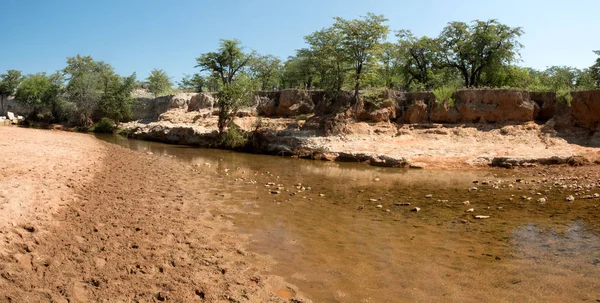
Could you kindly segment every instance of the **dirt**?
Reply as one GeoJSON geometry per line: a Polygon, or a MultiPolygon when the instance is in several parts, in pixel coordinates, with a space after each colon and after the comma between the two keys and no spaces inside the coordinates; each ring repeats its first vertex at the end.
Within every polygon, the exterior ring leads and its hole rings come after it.
{"type": "Polygon", "coordinates": [[[0,302],[286,302],[292,294],[296,302],[308,302],[296,288],[279,278],[261,274],[270,264],[270,259],[245,251],[247,239],[230,231],[232,227],[229,217],[219,214],[228,208],[221,203],[227,200],[227,190],[236,191],[215,181],[218,177],[199,167],[187,165],[174,159],[135,152],[99,141],[88,135],[54,131],[44,131],[0,126],[1,150],[0,169],[0,302]]]}

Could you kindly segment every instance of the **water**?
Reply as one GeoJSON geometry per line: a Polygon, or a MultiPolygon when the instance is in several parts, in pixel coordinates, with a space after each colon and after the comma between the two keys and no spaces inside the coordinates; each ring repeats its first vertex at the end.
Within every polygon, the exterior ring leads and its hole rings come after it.
{"type": "MultiPolygon", "coordinates": [[[[268,274],[280,275],[316,302],[563,302],[600,300],[600,242],[598,236],[600,219],[595,199],[566,204],[563,199],[568,193],[549,184],[527,181],[519,184],[509,170],[443,171],[411,170],[372,167],[361,164],[321,162],[170,145],[126,139],[114,136],[98,136],[104,140],[139,151],[179,158],[194,165],[209,165],[226,183],[228,204],[235,206],[242,211],[232,214],[237,230],[252,236],[251,251],[272,257],[277,263],[268,274]],[[476,220],[473,215],[487,215],[490,219],[476,220]],[[546,203],[537,202],[538,197],[547,197],[546,203]],[[411,211],[415,206],[421,208],[419,212],[411,211]]],[[[285,289],[274,289],[281,297],[289,297],[294,291],[285,289]]]]}

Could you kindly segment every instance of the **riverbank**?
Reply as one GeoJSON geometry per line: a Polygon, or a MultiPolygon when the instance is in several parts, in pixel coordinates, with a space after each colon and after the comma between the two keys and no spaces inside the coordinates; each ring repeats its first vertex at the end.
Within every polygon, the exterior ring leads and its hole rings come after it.
{"type": "Polygon", "coordinates": [[[270,263],[267,258],[247,252],[245,236],[230,232],[232,225],[225,213],[236,213],[222,203],[235,187],[228,182],[214,182],[222,177],[219,171],[205,167],[190,166],[173,159],[134,152],[103,142],[84,134],[6,127],[0,127],[2,154],[0,161],[0,286],[0,302],[86,302],[90,301],[147,302],[161,301],[184,302],[287,302],[293,293],[296,302],[307,302],[297,289],[278,278],[262,274],[270,263]]]}
{"type": "MultiPolygon", "coordinates": [[[[588,130],[574,128],[557,132],[551,125],[532,122],[520,124],[409,124],[353,122],[344,124],[345,134],[326,135],[317,127],[306,127],[309,122],[286,118],[242,117],[236,119],[235,123],[249,134],[250,141],[245,150],[256,153],[290,156],[309,159],[344,162],[359,162],[377,166],[421,168],[476,168],[493,166],[509,168],[556,164],[584,165],[593,164],[600,159],[597,147],[600,143],[600,137],[590,135],[588,130]]],[[[168,119],[149,123],[132,122],[120,125],[121,133],[130,138],[174,144],[180,144],[204,147],[214,147],[218,145],[218,136],[216,130],[217,117],[210,116],[195,120],[186,120],[186,112],[170,111],[168,119]]]]}

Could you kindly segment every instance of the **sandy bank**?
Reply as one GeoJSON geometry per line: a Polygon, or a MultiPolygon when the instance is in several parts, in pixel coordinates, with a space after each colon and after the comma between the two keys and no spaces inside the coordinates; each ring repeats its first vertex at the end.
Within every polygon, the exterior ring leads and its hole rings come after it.
{"type": "Polygon", "coordinates": [[[217,214],[226,209],[221,205],[227,185],[216,181],[219,177],[215,172],[183,164],[176,160],[138,153],[98,141],[90,136],[72,133],[5,127],[0,127],[2,157],[0,161],[0,235],[2,239],[0,254],[0,302],[80,302],[99,301],[122,302],[282,302],[287,301],[275,295],[279,290],[292,288],[280,279],[259,274],[267,265],[267,261],[244,250],[245,239],[230,232],[231,224],[226,217],[217,214]]]}

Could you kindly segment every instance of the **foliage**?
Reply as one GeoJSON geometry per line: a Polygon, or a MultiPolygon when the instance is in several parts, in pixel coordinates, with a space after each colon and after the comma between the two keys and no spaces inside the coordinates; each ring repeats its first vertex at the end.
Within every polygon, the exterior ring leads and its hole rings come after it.
{"type": "Polygon", "coordinates": [[[358,97],[363,69],[374,61],[376,57],[381,51],[381,43],[387,36],[389,29],[387,25],[382,24],[388,20],[382,15],[377,15],[369,13],[361,19],[347,20],[336,16],[333,28],[339,31],[341,35],[341,48],[344,53],[352,64],[354,71],[354,87],[355,97],[358,97]]]}
{"type": "Polygon", "coordinates": [[[17,70],[9,70],[4,74],[0,74],[0,115],[4,114],[4,103],[6,99],[10,96],[14,94],[17,88],[23,79],[22,73],[17,70]]]}
{"type": "Polygon", "coordinates": [[[204,77],[199,74],[196,73],[192,75],[185,74],[181,81],[178,84],[180,89],[192,89],[196,92],[203,92],[203,90],[207,83],[207,81],[204,77]]]}
{"type": "Polygon", "coordinates": [[[211,52],[203,54],[200,57],[196,58],[197,63],[196,67],[200,67],[202,71],[206,71],[217,74],[220,78],[223,84],[229,84],[233,82],[235,75],[247,66],[252,58],[253,54],[245,54],[241,45],[241,41],[237,40],[227,40],[221,39],[220,46],[217,52],[211,52]]]}
{"type": "Polygon", "coordinates": [[[237,148],[242,147],[246,145],[248,141],[248,139],[242,130],[235,124],[231,124],[221,137],[221,144],[226,147],[231,148],[237,148]]]}
{"type": "Polygon", "coordinates": [[[589,68],[590,76],[594,83],[593,83],[595,87],[600,88],[600,50],[597,50],[593,52],[599,56],[596,60],[595,64],[593,65],[589,68]]]}
{"type": "Polygon", "coordinates": [[[560,89],[556,91],[556,98],[557,102],[565,104],[570,107],[572,102],[573,98],[571,94],[571,91],[567,89],[560,89]]]}
{"type": "Polygon", "coordinates": [[[432,91],[435,97],[436,102],[438,106],[438,107],[442,107],[445,103],[446,104],[451,107],[454,107],[454,101],[453,97],[452,97],[455,91],[455,88],[448,86],[444,86],[434,89],[432,91]]]}
{"type": "Polygon", "coordinates": [[[148,86],[148,90],[156,97],[168,93],[172,86],[172,82],[165,71],[161,69],[153,69],[150,73],[146,80],[148,86]]]}
{"type": "Polygon", "coordinates": [[[65,94],[67,101],[74,103],[76,107],[76,117],[72,120],[77,124],[87,126],[91,125],[92,121],[92,115],[97,109],[103,93],[107,88],[111,78],[114,74],[112,67],[102,61],[96,61],[90,56],[78,56],[67,58],[67,66],[62,70],[68,81],[65,94]]]}
{"type": "Polygon", "coordinates": [[[437,54],[442,66],[458,70],[463,78],[465,87],[476,87],[480,85],[482,76],[487,73],[495,73],[497,67],[508,65],[514,61],[519,55],[519,50],[522,46],[517,39],[524,33],[520,27],[512,28],[493,19],[487,21],[476,20],[470,25],[463,22],[450,22],[442,31],[438,38],[440,50],[437,54]]]}
{"type": "Polygon", "coordinates": [[[280,86],[279,82],[281,70],[282,70],[281,60],[271,55],[264,55],[260,56],[254,56],[253,59],[250,63],[250,70],[254,78],[256,78],[260,83],[260,90],[273,90],[279,88],[280,86]]]}
{"type": "Polygon", "coordinates": [[[113,75],[107,79],[106,87],[99,103],[99,108],[103,116],[118,122],[130,120],[133,116],[133,108],[134,100],[132,96],[132,92],[135,87],[136,75],[134,72],[131,76],[123,78],[117,75],[113,75]]]}
{"type": "Polygon", "coordinates": [[[241,107],[250,103],[254,94],[255,84],[245,71],[254,54],[250,54],[244,53],[240,40],[221,40],[219,49],[215,52],[211,52],[203,54],[195,60],[198,64],[195,67],[200,67],[202,71],[207,71],[213,75],[217,75],[221,80],[219,88],[219,98],[217,102],[219,109],[219,120],[218,122],[219,134],[223,135],[225,129],[231,125],[236,114],[241,107]]]}
{"type": "Polygon", "coordinates": [[[307,120],[309,116],[307,115],[309,114],[299,114],[301,115],[297,115],[296,118],[297,121],[302,121],[307,120]]]}
{"type": "Polygon", "coordinates": [[[55,105],[58,99],[60,91],[60,83],[56,75],[48,76],[44,73],[37,73],[39,74],[28,75],[20,84],[15,95],[15,100],[21,105],[32,110],[32,117],[36,117],[42,110],[51,108],[55,109],[55,105]]]}
{"type": "Polygon", "coordinates": [[[116,123],[112,120],[109,118],[103,117],[100,121],[94,124],[90,130],[95,133],[113,133],[116,128],[116,123]]]}
{"type": "Polygon", "coordinates": [[[437,41],[426,36],[419,38],[415,37],[410,30],[402,30],[397,33],[399,50],[400,55],[403,59],[402,72],[406,80],[405,87],[409,88],[413,82],[428,90],[433,88],[435,75],[439,67],[436,54],[439,48],[437,41]]]}

